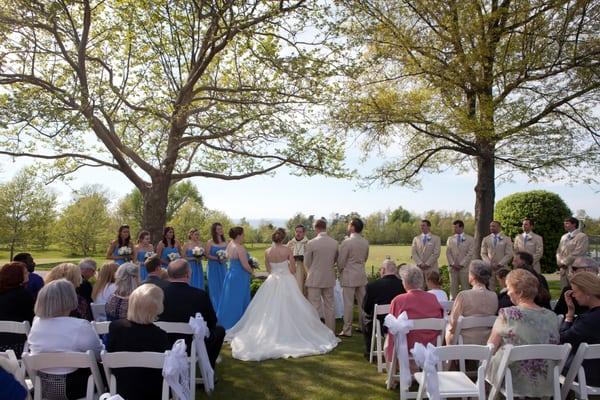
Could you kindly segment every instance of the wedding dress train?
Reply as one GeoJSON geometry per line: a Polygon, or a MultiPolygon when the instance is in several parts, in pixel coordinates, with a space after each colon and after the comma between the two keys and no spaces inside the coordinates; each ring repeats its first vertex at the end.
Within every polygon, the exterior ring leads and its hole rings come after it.
{"type": "Polygon", "coordinates": [[[237,359],[247,361],[257,361],[275,358],[299,357],[327,353],[337,346],[339,340],[330,329],[321,322],[317,312],[299,290],[295,277],[290,273],[287,261],[279,263],[271,263],[271,273],[255,295],[243,316],[227,333],[225,340],[231,343],[232,356],[237,359]]]}

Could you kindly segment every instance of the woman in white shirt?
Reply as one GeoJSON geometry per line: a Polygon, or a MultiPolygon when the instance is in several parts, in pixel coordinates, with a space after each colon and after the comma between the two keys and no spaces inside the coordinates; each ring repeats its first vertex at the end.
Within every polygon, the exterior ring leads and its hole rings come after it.
{"type": "Polygon", "coordinates": [[[442,289],[441,284],[441,278],[440,274],[436,271],[429,271],[426,275],[426,284],[428,289],[428,292],[434,294],[438,300],[439,303],[442,304],[448,301],[448,297],[446,292],[442,289]]]}
{"type": "MultiPolygon", "coordinates": [[[[65,352],[84,352],[92,349],[98,360],[104,347],[89,321],[77,318],[69,317],[70,312],[77,307],[78,301],[74,286],[65,279],[58,279],[47,284],[40,290],[35,307],[35,316],[28,338],[30,354],[65,352]]],[[[52,368],[41,371],[39,375],[42,381],[42,390],[43,398],[51,400],[69,398],[80,398],[85,396],[89,370],[69,368],[52,368]]]]}
{"type": "Polygon", "coordinates": [[[95,304],[106,304],[108,300],[116,290],[115,278],[115,274],[119,266],[118,264],[114,263],[108,263],[103,265],[98,274],[98,278],[93,288],[92,294],[92,298],[95,304]]]}

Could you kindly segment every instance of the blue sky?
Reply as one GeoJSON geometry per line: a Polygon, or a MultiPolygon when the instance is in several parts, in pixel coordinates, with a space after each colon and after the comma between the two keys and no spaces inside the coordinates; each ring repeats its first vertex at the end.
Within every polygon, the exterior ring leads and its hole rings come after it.
{"type": "MultiPolygon", "coordinates": [[[[320,177],[299,177],[292,175],[286,170],[280,170],[274,177],[262,176],[231,182],[202,179],[193,179],[209,208],[221,210],[234,219],[241,218],[275,220],[287,219],[297,212],[327,217],[334,213],[346,214],[355,211],[363,215],[400,206],[420,214],[432,209],[451,211],[465,210],[473,213],[475,174],[456,175],[452,170],[436,175],[425,175],[422,180],[422,188],[418,190],[398,187],[383,187],[360,188],[357,182],[320,177]]],[[[582,184],[569,186],[552,182],[529,184],[525,178],[519,176],[515,182],[501,183],[496,188],[496,200],[515,192],[539,189],[548,190],[559,194],[573,211],[584,209],[591,217],[600,218],[600,188],[582,184]]],[[[72,188],[77,188],[85,184],[101,184],[109,188],[114,200],[130,191],[133,187],[123,175],[107,169],[86,168],[77,173],[74,180],[67,185],[59,183],[50,185],[59,195],[60,203],[65,204],[69,200],[72,188]]],[[[15,162],[5,157],[0,159],[0,180],[5,181],[26,163],[22,161],[15,162]]],[[[371,161],[355,167],[365,173],[376,164],[371,161]]]]}

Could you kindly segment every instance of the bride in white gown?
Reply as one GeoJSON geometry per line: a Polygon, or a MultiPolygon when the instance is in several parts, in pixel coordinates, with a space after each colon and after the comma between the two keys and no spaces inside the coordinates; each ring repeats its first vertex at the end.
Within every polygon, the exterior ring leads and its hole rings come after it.
{"type": "Polygon", "coordinates": [[[227,331],[225,340],[231,343],[232,356],[237,359],[247,361],[257,361],[275,358],[299,357],[327,353],[337,346],[339,340],[330,329],[321,322],[317,312],[300,291],[293,273],[295,265],[291,250],[282,244],[286,231],[280,228],[272,234],[273,246],[265,251],[266,268],[270,275],[258,290],[244,314],[237,324],[227,331]]]}

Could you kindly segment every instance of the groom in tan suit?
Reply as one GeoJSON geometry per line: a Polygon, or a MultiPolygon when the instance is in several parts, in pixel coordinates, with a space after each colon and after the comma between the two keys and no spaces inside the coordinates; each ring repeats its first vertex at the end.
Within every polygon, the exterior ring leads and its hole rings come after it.
{"type": "Polygon", "coordinates": [[[562,236],[557,249],[556,256],[557,263],[559,270],[561,285],[561,289],[569,285],[567,277],[573,263],[577,257],[583,256],[587,255],[589,240],[587,235],[578,229],[579,223],[579,219],[572,217],[564,219],[564,230],[567,232],[562,236]]]}
{"type": "Polygon", "coordinates": [[[506,267],[513,257],[513,245],[510,238],[501,233],[501,224],[497,221],[492,221],[490,224],[490,235],[483,238],[480,251],[481,259],[489,264],[492,269],[492,275],[489,282],[488,288],[494,292],[496,285],[496,280],[495,275],[498,269],[506,267]]]}
{"type": "Polygon", "coordinates": [[[422,270],[424,274],[431,270],[439,271],[438,260],[441,250],[441,246],[440,237],[430,232],[431,221],[423,219],[420,226],[422,234],[413,238],[411,249],[411,257],[415,264],[422,270]]]}
{"type": "Polygon", "coordinates": [[[335,278],[335,266],[338,256],[338,242],[326,234],[326,223],[324,219],[320,219],[315,222],[315,229],[317,236],[306,244],[304,256],[304,262],[308,271],[308,275],[305,284],[307,288],[308,299],[318,312],[322,300],[325,323],[335,334],[334,294],[335,278]]]}
{"type": "Polygon", "coordinates": [[[347,229],[350,236],[343,241],[340,246],[338,262],[338,269],[340,273],[340,280],[343,291],[344,313],[343,315],[344,323],[343,329],[339,336],[352,336],[353,305],[355,298],[359,307],[359,326],[363,327],[364,319],[364,312],[362,308],[363,299],[365,295],[365,287],[368,282],[365,270],[365,265],[369,252],[369,242],[361,236],[364,224],[359,218],[353,218],[349,224],[347,229]]]}

